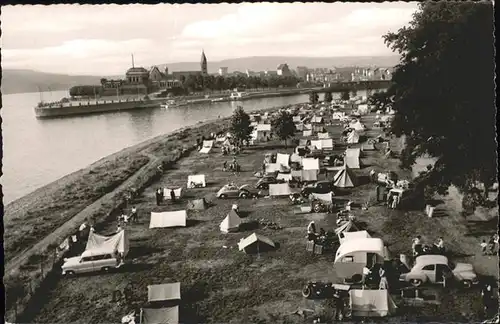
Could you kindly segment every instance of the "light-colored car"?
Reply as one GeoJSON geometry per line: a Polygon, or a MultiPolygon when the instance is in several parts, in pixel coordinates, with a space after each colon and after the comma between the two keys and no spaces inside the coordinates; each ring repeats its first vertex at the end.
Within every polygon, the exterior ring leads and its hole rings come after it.
{"type": "Polygon", "coordinates": [[[458,263],[454,264],[448,260],[447,256],[437,255],[422,255],[417,257],[416,257],[414,265],[408,273],[404,273],[400,275],[400,281],[405,281],[416,287],[426,283],[447,285],[451,280],[455,280],[461,283],[465,288],[469,288],[478,283],[479,281],[476,273],[475,273],[472,265],[465,263],[458,263]]]}
{"type": "Polygon", "coordinates": [[[219,198],[223,199],[228,198],[249,198],[256,197],[259,195],[259,191],[253,188],[249,185],[244,185],[240,187],[233,185],[225,185],[217,192],[216,197],[219,198]]]}
{"type": "Polygon", "coordinates": [[[123,264],[116,255],[111,254],[107,251],[100,252],[95,250],[93,251],[87,251],[83,252],[81,256],[67,258],[62,266],[62,275],[72,275],[80,273],[85,273],[97,271],[101,271],[108,272],[113,269],[119,268],[123,264]]]}

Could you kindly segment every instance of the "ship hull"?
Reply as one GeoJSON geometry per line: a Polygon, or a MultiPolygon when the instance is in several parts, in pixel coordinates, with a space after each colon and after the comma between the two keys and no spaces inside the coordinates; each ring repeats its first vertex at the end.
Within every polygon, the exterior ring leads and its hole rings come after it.
{"type": "Polygon", "coordinates": [[[57,107],[35,107],[35,114],[37,118],[52,118],[70,116],[93,114],[139,109],[154,108],[159,107],[160,102],[150,101],[130,101],[126,102],[121,102],[101,104],[86,104],[57,107]]]}

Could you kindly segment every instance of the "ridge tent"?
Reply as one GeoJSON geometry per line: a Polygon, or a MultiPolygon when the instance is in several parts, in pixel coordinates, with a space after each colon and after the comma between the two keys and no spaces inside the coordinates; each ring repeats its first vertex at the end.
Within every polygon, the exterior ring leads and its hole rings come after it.
{"type": "Polygon", "coordinates": [[[387,289],[372,290],[360,289],[351,289],[349,292],[350,296],[352,315],[356,317],[383,317],[394,314],[397,307],[389,294],[387,289]]]}
{"type": "Polygon", "coordinates": [[[180,226],[184,227],[186,226],[187,214],[186,210],[182,210],[178,211],[155,212],[151,212],[151,216],[149,228],[155,228],[176,227],[180,226]]]}
{"type": "Polygon", "coordinates": [[[303,137],[307,137],[312,136],[312,130],[304,130],[302,134],[303,137]]]}
{"type": "Polygon", "coordinates": [[[312,131],[317,133],[320,132],[324,132],[325,130],[323,126],[322,125],[318,125],[317,124],[313,125],[312,131]]]}
{"type": "Polygon", "coordinates": [[[302,157],[296,153],[293,153],[290,157],[290,162],[300,163],[302,161],[302,157]]]}
{"type": "Polygon", "coordinates": [[[269,196],[287,196],[291,194],[292,193],[288,183],[279,183],[277,184],[269,184],[269,196]]]}
{"type": "Polygon", "coordinates": [[[220,231],[224,233],[234,232],[238,231],[240,225],[241,225],[242,221],[241,219],[235,210],[231,209],[231,210],[227,215],[220,225],[220,231]]]}
{"type": "Polygon", "coordinates": [[[311,132],[313,127],[312,124],[304,124],[304,129],[307,130],[311,130],[311,132]]]}
{"type": "Polygon", "coordinates": [[[304,146],[304,147],[308,145],[308,141],[310,140],[306,139],[299,139],[299,146],[304,146]]]}
{"type": "Polygon", "coordinates": [[[88,238],[85,250],[85,252],[92,254],[92,251],[106,252],[110,254],[114,254],[116,252],[122,253],[124,257],[129,253],[129,240],[128,235],[125,230],[121,230],[121,231],[113,235],[109,236],[105,236],[97,234],[91,228],[88,238]]]}
{"type": "Polygon", "coordinates": [[[303,131],[304,129],[304,125],[301,123],[297,123],[296,126],[296,130],[299,131],[303,131]]]}
{"type": "Polygon", "coordinates": [[[317,181],[317,176],[318,174],[317,170],[299,170],[302,181],[317,181]]]}
{"type": "Polygon", "coordinates": [[[209,140],[207,141],[203,141],[203,145],[200,151],[198,152],[203,153],[209,153],[213,147],[214,142],[213,140],[209,140]]]}
{"type": "Polygon", "coordinates": [[[350,144],[355,144],[359,142],[359,136],[358,132],[354,130],[355,131],[351,131],[347,136],[347,143],[350,144]]]}
{"type": "Polygon", "coordinates": [[[231,144],[230,140],[231,139],[227,138],[223,141],[222,145],[225,146],[230,146],[231,144]]]}
{"type": "Polygon", "coordinates": [[[179,324],[179,309],[178,305],[173,307],[157,308],[141,308],[141,318],[140,320],[141,324],[179,324]]]}
{"type": "Polygon", "coordinates": [[[207,207],[207,203],[204,197],[201,199],[190,200],[186,207],[186,209],[191,210],[205,210],[207,207]]]}
{"type": "Polygon", "coordinates": [[[284,166],[289,166],[290,155],[288,154],[277,153],[276,159],[276,163],[280,164],[284,166]]]}
{"type": "Polygon", "coordinates": [[[321,139],[321,143],[322,149],[328,150],[332,150],[334,145],[333,144],[333,139],[329,138],[323,138],[325,139],[321,139]]]}
{"type": "Polygon", "coordinates": [[[238,244],[239,250],[249,254],[252,253],[259,252],[275,248],[276,247],[273,241],[268,238],[264,236],[254,233],[249,236],[245,238],[240,240],[238,244]]]}
{"type": "Polygon", "coordinates": [[[349,167],[345,164],[344,164],[342,168],[338,170],[333,179],[334,185],[335,187],[344,188],[350,188],[355,186],[356,178],[356,177],[349,167]]]}
{"type": "Polygon", "coordinates": [[[375,150],[374,144],[371,142],[366,142],[368,143],[363,143],[361,149],[362,151],[366,151],[375,150]]]}
{"type": "Polygon", "coordinates": [[[358,231],[358,229],[354,222],[350,221],[347,221],[340,226],[338,227],[334,230],[336,234],[343,238],[343,233],[350,232],[351,230],[356,231],[358,231]]]}
{"type": "Polygon", "coordinates": [[[198,186],[205,187],[206,187],[205,175],[190,175],[188,176],[187,187],[190,188],[194,188],[198,186]]]}
{"type": "Polygon", "coordinates": [[[321,150],[323,148],[322,144],[322,140],[311,140],[311,146],[317,148],[315,149],[321,150]]]}
{"type": "Polygon", "coordinates": [[[317,135],[319,140],[320,139],[326,139],[330,138],[330,136],[328,132],[324,132],[326,133],[318,133],[317,135]]]}
{"type": "Polygon", "coordinates": [[[311,123],[322,123],[324,122],[323,117],[318,116],[314,116],[313,118],[312,116],[311,123]]]}
{"type": "Polygon", "coordinates": [[[177,300],[181,299],[180,290],[180,283],[178,282],[176,283],[161,284],[153,285],[148,285],[148,302],[153,302],[173,300],[177,300]]]}
{"type": "Polygon", "coordinates": [[[267,163],[266,166],[266,173],[283,172],[287,171],[286,170],[286,168],[282,165],[278,163],[267,163]]]}
{"type": "Polygon", "coordinates": [[[360,149],[358,148],[347,148],[345,152],[345,164],[350,168],[359,169],[360,167],[360,162],[359,158],[360,154],[360,149]]]}
{"type": "Polygon", "coordinates": [[[369,106],[366,104],[359,104],[357,108],[359,114],[365,115],[366,114],[369,112],[369,106]]]}
{"type": "Polygon", "coordinates": [[[332,203],[333,201],[333,199],[334,193],[332,192],[329,193],[322,194],[316,193],[311,193],[312,197],[313,195],[314,199],[317,199],[325,202],[332,203]]]}
{"type": "Polygon", "coordinates": [[[275,178],[278,180],[283,180],[287,182],[291,181],[292,179],[292,174],[290,173],[278,173],[277,177],[275,178]]]}
{"type": "Polygon", "coordinates": [[[319,159],[311,158],[303,158],[302,161],[303,170],[319,170],[319,159]]]}
{"type": "Polygon", "coordinates": [[[182,188],[175,188],[177,189],[169,188],[164,188],[164,199],[169,200],[171,199],[171,195],[170,193],[172,189],[174,192],[175,198],[178,199],[182,197],[182,188]]]}
{"type": "Polygon", "coordinates": [[[271,124],[258,124],[256,128],[256,131],[261,132],[270,132],[271,130],[271,124]]]}
{"type": "Polygon", "coordinates": [[[352,128],[357,131],[362,131],[366,128],[365,127],[359,120],[355,122],[350,124],[349,127],[352,128]]]}

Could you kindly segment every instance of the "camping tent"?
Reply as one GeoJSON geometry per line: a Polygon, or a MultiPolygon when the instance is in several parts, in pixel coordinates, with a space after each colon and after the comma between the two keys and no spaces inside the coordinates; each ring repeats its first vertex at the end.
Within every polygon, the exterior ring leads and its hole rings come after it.
{"type": "Polygon", "coordinates": [[[358,231],[358,229],[354,222],[350,221],[347,221],[340,226],[335,229],[335,233],[341,238],[343,238],[346,232],[354,231],[358,231]]]}
{"type": "Polygon", "coordinates": [[[335,175],[333,179],[334,185],[335,186],[341,188],[347,188],[354,187],[356,182],[356,176],[346,164],[344,164],[344,165],[335,175]]]}
{"type": "Polygon", "coordinates": [[[303,170],[319,170],[319,159],[311,158],[303,158],[302,161],[303,170]]]}
{"type": "Polygon", "coordinates": [[[274,242],[268,238],[264,236],[254,233],[244,239],[241,239],[238,245],[240,251],[244,251],[247,253],[253,253],[263,251],[270,249],[275,248],[274,242]]]}
{"type": "Polygon", "coordinates": [[[200,151],[198,152],[203,153],[209,153],[212,148],[213,148],[214,142],[213,140],[205,140],[204,142],[203,140],[203,145],[200,151]]]}
{"type": "Polygon", "coordinates": [[[269,195],[272,196],[287,196],[291,194],[292,193],[288,183],[280,183],[276,184],[269,184],[269,195]]]}
{"type": "Polygon", "coordinates": [[[311,146],[317,148],[315,149],[321,150],[323,148],[322,145],[322,140],[320,139],[318,140],[311,140],[311,146]]]}
{"type": "Polygon", "coordinates": [[[284,166],[288,166],[289,165],[290,155],[288,154],[277,153],[276,159],[276,163],[280,164],[284,166]]]}
{"type": "Polygon", "coordinates": [[[148,302],[154,302],[172,300],[177,300],[181,299],[180,290],[180,283],[178,282],[176,283],[161,284],[153,285],[148,285],[148,302]]]}
{"type": "Polygon", "coordinates": [[[344,118],[345,117],[345,113],[343,112],[334,112],[332,116],[332,119],[336,120],[340,120],[344,118]]]}
{"type": "Polygon", "coordinates": [[[382,317],[394,314],[397,307],[386,289],[375,290],[359,289],[352,289],[349,291],[351,302],[352,316],[359,317],[382,317]]]}
{"type": "Polygon", "coordinates": [[[313,118],[312,116],[311,123],[322,123],[324,122],[323,117],[319,116],[314,116],[313,118]]]}
{"type": "Polygon", "coordinates": [[[362,131],[366,128],[365,127],[359,120],[355,122],[350,124],[349,127],[352,128],[357,131],[362,131]]]}
{"type": "Polygon", "coordinates": [[[304,130],[302,135],[303,137],[307,137],[312,136],[312,130],[304,130]]]}
{"type": "Polygon", "coordinates": [[[304,181],[317,181],[318,170],[300,170],[300,176],[303,182],[304,181]]]}
{"type": "Polygon", "coordinates": [[[278,173],[277,177],[275,177],[279,180],[283,180],[288,182],[292,180],[292,174],[290,173],[278,173]]]}
{"type": "Polygon", "coordinates": [[[203,197],[202,199],[198,199],[192,200],[189,201],[186,208],[189,210],[205,210],[207,207],[207,203],[203,197]]]}
{"type": "Polygon", "coordinates": [[[299,116],[293,116],[292,118],[294,123],[298,123],[301,122],[301,117],[299,116]]]}
{"type": "Polygon", "coordinates": [[[321,143],[322,149],[327,150],[332,150],[333,148],[333,139],[329,138],[323,138],[325,139],[321,139],[321,143]]]}
{"type": "Polygon", "coordinates": [[[363,143],[361,149],[362,151],[366,151],[375,150],[374,144],[372,143],[363,143]]]}
{"type": "Polygon", "coordinates": [[[333,202],[333,199],[334,193],[332,192],[323,194],[316,193],[312,193],[313,198],[316,199],[326,202],[331,203],[333,202]]]}
{"type": "Polygon", "coordinates": [[[160,228],[169,227],[186,226],[187,214],[186,210],[182,210],[178,211],[156,212],[151,212],[150,224],[149,228],[160,228]]]}
{"type": "Polygon", "coordinates": [[[179,324],[179,309],[178,305],[173,307],[157,308],[141,308],[141,318],[140,322],[143,324],[179,324]]]}
{"type": "Polygon", "coordinates": [[[369,111],[369,106],[366,104],[359,104],[358,107],[358,113],[363,115],[368,113],[369,111]]]}
{"type": "Polygon", "coordinates": [[[326,139],[330,138],[330,136],[328,132],[324,132],[326,133],[318,133],[317,135],[319,140],[320,139],[326,139]]]}
{"type": "Polygon", "coordinates": [[[223,221],[221,222],[220,227],[221,232],[226,233],[238,231],[239,227],[242,222],[241,218],[239,216],[235,210],[231,209],[231,210],[227,215],[223,221]]]}
{"type": "Polygon", "coordinates": [[[301,163],[302,159],[302,157],[296,153],[293,153],[290,157],[290,162],[301,163]]]}
{"type": "Polygon", "coordinates": [[[355,131],[351,131],[347,136],[347,143],[350,144],[354,144],[359,142],[359,136],[358,132],[354,130],[355,131]]]}
{"type": "Polygon", "coordinates": [[[312,124],[304,124],[304,129],[307,130],[311,130],[312,132],[313,126],[312,128],[312,124]]]}
{"type": "Polygon", "coordinates": [[[125,257],[128,253],[129,249],[129,240],[127,232],[123,230],[111,236],[103,236],[95,233],[93,229],[91,229],[88,238],[86,246],[85,251],[97,251],[102,252],[106,251],[110,254],[114,254],[116,252],[122,253],[125,257]]]}
{"type": "Polygon", "coordinates": [[[267,163],[266,166],[266,173],[281,172],[279,171],[284,172],[286,171],[286,167],[278,163],[267,163]]]}
{"type": "Polygon", "coordinates": [[[170,200],[171,199],[171,195],[170,193],[172,189],[174,192],[175,198],[178,199],[182,197],[182,188],[175,188],[177,189],[169,188],[164,188],[164,199],[170,200]]]}
{"type": "Polygon", "coordinates": [[[359,159],[360,153],[360,149],[358,148],[347,148],[345,152],[345,164],[350,168],[359,169],[360,167],[360,163],[359,159]]]}
{"type": "Polygon", "coordinates": [[[206,187],[206,184],[205,175],[189,175],[188,177],[187,186],[189,188],[193,188],[197,186],[195,185],[202,185],[202,187],[206,187]]]}

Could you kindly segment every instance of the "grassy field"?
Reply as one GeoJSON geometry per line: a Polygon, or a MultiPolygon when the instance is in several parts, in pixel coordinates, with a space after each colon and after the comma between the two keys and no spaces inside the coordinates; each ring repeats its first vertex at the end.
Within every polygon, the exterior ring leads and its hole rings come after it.
{"type": "MultiPolygon", "coordinates": [[[[304,319],[291,313],[308,307],[319,313],[324,312],[324,303],[304,300],[300,293],[303,284],[312,279],[324,279],[331,276],[333,255],[314,256],[305,251],[306,224],[313,219],[327,230],[335,229],[335,216],[324,214],[295,214],[288,200],[264,198],[238,201],[248,229],[232,234],[221,234],[219,227],[235,200],[217,200],[214,195],[220,187],[230,181],[240,184],[252,184],[258,180],[252,174],[260,170],[265,152],[292,152],[291,148],[285,149],[280,142],[268,142],[245,150],[237,159],[243,170],[238,175],[222,171],[223,161],[232,159],[221,155],[219,147],[207,155],[195,152],[181,160],[159,180],[146,189],[133,203],[138,208],[140,223],[127,226],[131,235],[130,264],[120,272],[108,274],[98,274],[59,279],[46,295],[46,303],[39,309],[33,309],[30,322],[43,323],[116,323],[133,308],[147,301],[147,285],[172,282],[181,282],[180,322],[185,323],[303,323],[304,319]],[[212,204],[206,211],[188,211],[188,226],[184,228],[148,229],[150,211],[185,210],[188,200],[203,197],[212,204]],[[207,178],[207,188],[185,190],[185,197],[176,204],[165,203],[159,207],[155,205],[154,190],[159,187],[186,185],[188,174],[204,173],[207,178]],[[237,242],[255,231],[272,239],[279,247],[274,251],[251,255],[238,251],[237,242]],[[129,286],[134,293],[132,304],[111,302],[112,292],[129,286]],[[284,229],[276,230],[258,228],[255,221],[262,218],[278,223],[284,229]]],[[[422,211],[390,211],[382,206],[373,205],[367,210],[353,209],[357,218],[373,236],[383,238],[394,255],[409,252],[412,238],[420,234],[432,241],[441,235],[457,260],[471,261],[480,273],[487,275],[498,273],[495,259],[478,255],[478,246],[481,236],[471,231],[453,208],[457,203],[449,197],[439,207],[441,217],[429,219],[422,211]]],[[[437,313],[420,312],[390,319],[395,322],[428,318],[449,322],[469,321],[468,313],[477,314],[479,296],[476,291],[461,293],[456,291],[448,293],[437,313]]],[[[359,176],[367,176],[371,169],[378,171],[394,170],[403,178],[410,179],[411,174],[398,168],[399,160],[384,158],[380,151],[371,151],[362,158],[365,167],[354,172],[359,176]]],[[[347,193],[354,203],[361,204],[375,199],[375,185],[366,183],[347,193]]],[[[99,233],[113,233],[117,224],[111,221],[96,227],[99,233]]],[[[341,129],[337,126],[328,126],[335,139],[339,138],[341,129]]],[[[369,128],[374,120],[374,116],[364,116],[363,121],[369,128]]],[[[158,153],[171,150],[161,145],[153,149],[158,153]]],[[[378,135],[378,130],[369,130],[366,135],[373,136],[378,135]]],[[[399,141],[393,138],[391,148],[397,149],[399,141]]],[[[336,153],[344,151],[341,146],[336,153]]]]}

